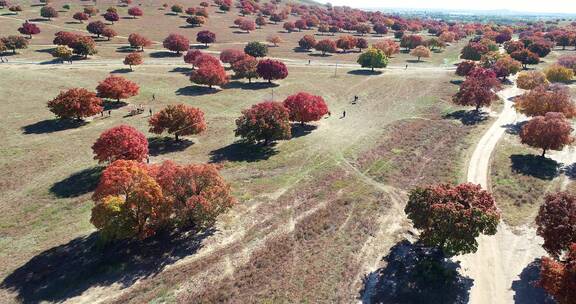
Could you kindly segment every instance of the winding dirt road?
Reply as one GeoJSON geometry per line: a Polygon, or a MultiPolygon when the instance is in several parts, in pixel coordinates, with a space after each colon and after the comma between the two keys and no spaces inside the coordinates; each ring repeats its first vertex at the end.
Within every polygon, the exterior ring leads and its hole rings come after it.
{"type": "MultiPolygon", "coordinates": [[[[498,232],[493,236],[481,236],[477,239],[479,244],[477,253],[460,256],[458,259],[462,262],[463,274],[473,279],[474,283],[470,295],[470,303],[474,304],[497,303],[514,303],[514,292],[511,288],[513,281],[517,280],[519,275],[526,266],[536,258],[545,254],[541,246],[541,239],[536,236],[535,229],[528,227],[513,230],[502,221],[498,228],[498,232]]],[[[479,141],[474,151],[469,164],[467,176],[468,182],[479,184],[486,189],[490,189],[489,179],[491,156],[499,140],[505,134],[505,126],[523,119],[514,109],[511,98],[522,93],[522,90],[517,87],[513,78],[514,85],[499,92],[499,96],[504,100],[504,108],[497,119],[479,141]]]]}

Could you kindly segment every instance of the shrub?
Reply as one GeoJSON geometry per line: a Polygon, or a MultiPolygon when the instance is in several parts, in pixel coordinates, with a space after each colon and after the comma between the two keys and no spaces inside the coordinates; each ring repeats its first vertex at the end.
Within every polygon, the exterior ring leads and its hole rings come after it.
{"type": "Polygon", "coordinates": [[[574,72],[572,69],[556,64],[551,66],[550,66],[545,69],[544,72],[548,81],[552,82],[556,82],[569,83],[572,79],[574,76],[574,72]]]}

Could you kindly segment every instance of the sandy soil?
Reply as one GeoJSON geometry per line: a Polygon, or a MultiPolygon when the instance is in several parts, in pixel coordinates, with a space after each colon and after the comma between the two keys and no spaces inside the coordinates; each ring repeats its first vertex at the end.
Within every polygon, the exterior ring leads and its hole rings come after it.
{"type": "MultiPolygon", "coordinates": [[[[537,236],[533,227],[522,227],[513,230],[502,221],[498,228],[498,232],[493,236],[482,236],[478,238],[478,251],[473,254],[464,255],[457,258],[461,261],[464,274],[475,280],[470,295],[470,303],[514,303],[514,293],[511,287],[513,282],[527,265],[536,258],[546,254],[541,247],[542,240],[537,236]]],[[[476,147],[470,161],[467,177],[468,182],[479,184],[483,187],[489,189],[489,171],[492,154],[499,140],[504,134],[506,125],[525,119],[514,110],[511,98],[522,93],[522,90],[517,87],[513,78],[514,85],[499,92],[499,96],[504,100],[504,108],[498,118],[483,136],[476,147]]]]}

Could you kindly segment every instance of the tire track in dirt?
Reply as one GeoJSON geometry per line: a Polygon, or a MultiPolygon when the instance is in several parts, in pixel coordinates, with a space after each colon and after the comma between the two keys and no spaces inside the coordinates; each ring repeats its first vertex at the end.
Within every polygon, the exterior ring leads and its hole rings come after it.
{"type": "MultiPolygon", "coordinates": [[[[530,262],[545,253],[541,247],[541,240],[536,236],[535,229],[530,227],[522,227],[513,231],[506,223],[500,222],[496,235],[492,236],[481,235],[477,240],[479,245],[477,253],[464,255],[457,257],[462,263],[463,273],[474,280],[474,284],[470,292],[470,303],[476,304],[493,303],[514,303],[514,293],[511,288],[513,282],[530,262]]],[[[467,181],[472,183],[479,184],[485,189],[489,189],[489,179],[491,156],[498,142],[505,132],[505,126],[517,122],[519,118],[513,107],[512,97],[519,95],[523,92],[517,86],[513,78],[514,85],[499,92],[499,96],[504,100],[504,108],[496,120],[479,141],[470,159],[467,176],[467,181]]]]}

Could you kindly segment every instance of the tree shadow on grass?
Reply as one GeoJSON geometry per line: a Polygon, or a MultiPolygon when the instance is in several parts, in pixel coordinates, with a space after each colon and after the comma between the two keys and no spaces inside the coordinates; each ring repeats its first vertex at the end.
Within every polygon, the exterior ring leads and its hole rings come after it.
{"type": "Polygon", "coordinates": [[[253,90],[259,90],[263,89],[274,88],[279,86],[280,85],[275,83],[261,82],[254,82],[254,81],[251,83],[239,81],[232,81],[230,82],[224,86],[227,89],[232,89],[253,90]]]}
{"type": "Polygon", "coordinates": [[[504,125],[503,127],[506,129],[506,133],[513,135],[519,135],[522,128],[528,121],[522,121],[514,123],[504,125]]]}
{"type": "Polygon", "coordinates": [[[133,48],[130,46],[121,46],[116,49],[116,52],[123,53],[130,53],[138,51],[137,49],[133,48]]]}
{"type": "Polygon", "coordinates": [[[298,123],[294,123],[296,124],[291,124],[291,130],[292,138],[296,138],[305,136],[309,134],[313,131],[317,129],[317,126],[313,125],[309,125],[307,124],[302,125],[298,123]]]}
{"type": "Polygon", "coordinates": [[[292,50],[297,53],[311,53],[312,51],[311,49],[307,49],[300,47],[294,47],[292,50]]]}
{"type": "Polygon", "coordinates": [[[181,139],[178,141],[171,137],[154,137],[148,138],[149,150],[149,154],[153,156],[158,156],[158,155],[170,153],[182,151],[186,149],[194,144],[191,140],[185,139],[181,139]]]}
{"type": "Polygon", "coordinates": [[[576,163],[572,163],[574,164],[571,164],[562,168],[562,173],[572,180],[576,179],[576,163]]]}
{"type": "Polygon", "coordinates": [[[123,101],[118,102],[116,101],[107,101],[103,103],[103,107],[104,111],[106,111],[118,109],[124,107],[128,105],[129,104],[123,101]]]}
{"type": "Polygon", "coordinates": [[[524,268],[519,276],[519,279],[512,282],[511,289],[515,292],[514,297],[514,303],[519,304],[551,304],[555,303],[552,297],[547,294],[544,289],[540,288],[536,284],[540,276],[540,265],[541,261],[538,257],[524,268]]]}
{"type": "Polygon", "coordinates": [[[209,94],[213,94],[219,92],[220,90],[216,88],[212,88],[201,86],[185,86],[187,87],[180,88],[175,91],[176,95],[191,96],[200,96],[209,94]]]}
{"type": "Polygon", "coordinates": [[[46,65],[59,64],[63,64],[64,62],[68,63],[65,61],[60,60],[62,59],[55,58],[54,59],[43,61],[38,64],[42,65],[46,65]]]}
{"type": "Polygon", "coordinates": [[[116,74],[124,74],[133,72],[134,71],[129,68],[121,68],[113,70],[109,73],[116,74]]]}
{"type": "Polygon", "coordinates": [[[96,166],[91,168],[85,169],[73,174],[65,179],[54,184],[50,187],[50,192],[54,194],[60,198],[67,198],[76,197],[90,192],[94,190],[99,182],[100,176],[104,168],[105,167],[100,166],[96,166]]]}
{"type": "Polygon", "coordinates": [[[173,52],[165,51],[158,51],[156,52],[151,53],[148,55],[152,58],[172,58],[181,57],[182,55],[182,53],[178,54],[173,52]]]}
{"type": "Polygon", "coordinates": [[[186,75],[190,75],[191,74],[193,70],[192,68],[182,67],[177,67],[173,69],[168,72],[179,73],[186,75]]]}
{"type": "Polygon", "coordinates": [[[470,289],[473,284],[473,280],[458,273],[461,264],[445,258],[441,251],[435,248],[426,247],[417,243],[413,244],[405,239],[392,247],[388,256],[383,258],[387,263],[386,267],[377,270],[364,278],[364,288],[360,294],[364,303],[438,303],[463,304],[468,303],[470,289]]]}
{"type": "Polygon", "coordinates": [[[444,115],[443,116],[444,119],[453,119],[458,120],[464,125],[475,125],[480,123],[486,121],[489,117],[488,113],[482,111],[470,110],[458,110],[444,115]]]}
{"type": "Polygon", "coordinates": [[[84,125],[87,123],[84,121],[71,120],[59,119],[48,119],[50,120],[45,120],[32,124],[22,127],[24,134],[40,134],[51,133],[76,128],[84,125]]]}
{"type": "Polygon", "coordinates": [[[356,70],[349,71],[346,73],[353,75],[369,76],[378,75],[382,74],[382,71],[377,70],[373,71],[369,69],[360,69],[356,70]]]}
{"type": "Polygon", "coordinates": [[[275,143],[266,146],[258,144],[254,144],[243,141],[238,141],[236,142],[224,147],[210,152],[210,163],[217,163],[225,161],[240,162],[255,162],[268,159],[279,152],[275,148],[275,143]]]}
{"type": "Polygon", "coordinates": [[[192,47],[190,48],[195,49],[208,49],[209,47],[209,46],[202,44],[195,44],[190,46],[192,47]]]}
{"type": "Polygon", "coordinates": [[[92,234],[74,239],[67,243],[47,250],[37,255],[6,277],[2,282],[0,287],[17,293],[19,298],[23,303],[56,302],[63,302],[67,299],[80,295],[89,288],[100,286],[109,286],[113,284],[118,284],[125,288],[129,287],[141,279],[153,276],[180,259],[195,253],[202,247],[202,241],[214,233],[214,228],[200,233],[189,231],[162,232],[155,236],[142,241],[134,240],[128,240],[120,241],[103,246],[98,241],[97,232],[92,234]]]}
{"type": "Polygon", "coordinates": [[[35,52],[42,53],[47,53],[51,54],[56,48],[43,48],[45,49],[41,49],[35,50],[35,52]]]}
{"type": "Polygon", "coordinates": [[[330,57],[334,55],[328,53],[327,54],[315,53],[314,53],[309,53],[308,56],[315,57],[330,57]]]}
{"type": "Polygon", "coordinates": [[[510,156],[511,164],[511,168],[513,172],[534,177],[545,180],[551,180],[558,176],[560,172],[559,171],[561,164],[553,160],[548,158],[544,158],[540,156],[530,154],[524,155],[515,154],[510,156]]]}

